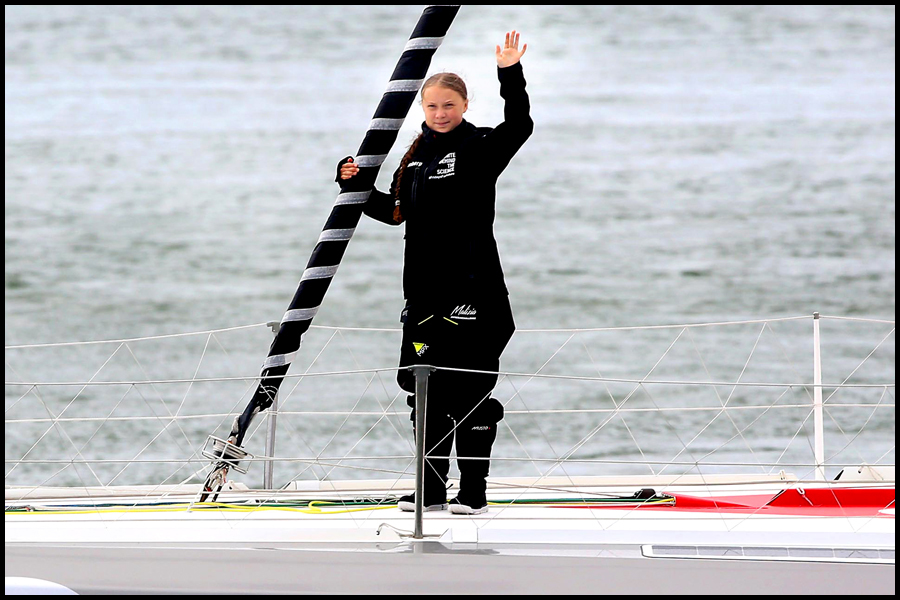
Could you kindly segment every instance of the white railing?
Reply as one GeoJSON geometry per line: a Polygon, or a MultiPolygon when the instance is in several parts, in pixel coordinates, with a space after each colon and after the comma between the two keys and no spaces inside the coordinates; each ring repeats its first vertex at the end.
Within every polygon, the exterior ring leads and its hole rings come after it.
{"type": "MultiPolygon", "coordinates": [[[[705,472],[741,468],[762,474],[797,468],[802,479],[826,479],[826,471],[851,464],[890,465],[893,460],[894,321],[813,315],[763,320],[599,328],[518,330],[503,359],[519,368],[500,371],[495,394],[507,408],[493,459],[492,475],[520,475],[533,468],[540,477],[642,471],[658,476],[669,470],[705,472]],[[840,327],[852,327],[850,333],[828,334],[840,327]],[[811,452],[796,449],[808,439],[811,452]],[[716,332],[705,341],[700,332],[716,332]],[[734,328],[751,332],[733,336],[734,328]]],[[[269,323],[183,334],[103,341],[6,346],[6,480],[7,486],[161,484],[203,481],[209,461],[200,454],[206,434],[227,430],[260,379],[254,373],[269,323]],[[203,342],[200,360],[191,368],[183,349],[161,349],[160,344],[203,342]],[[231,353],[222,342],[229,335],[250,333],[255,337],[230,343],[231,353]],[[69,374],[71,378],[36,378],[33,373],[69,374]],[[193,374],[171,376],[187,367],[193,374]]],[[[264,488],[276,488],[275,463],[291,466],[288,481],[309,477],[331,479],[336,471],[353,478],[367,472],[399,478],[410,473],[415,454],[404,396],[392,381],[397,368],[368,368],[359,362],[394,363],[400,329],[313,327],[300,353],[312,361],[286,376],[277,410],[267,412],[244,441],[257,454],[246,463],[264,463],[264,488]],[[314,410],[288,409],[289,402],[300,396],[314,399],[314,410]],[[279,447],[307,448],[308,454],[289,451],[276,458],[276,416],[279,447]],[[265,442],[253,436],[267,422],[265,442]],[[338,368],[320,370],[320,358],[338,368]],[[355,352],[347,338],[358,336],[355,352]],[[361,394],[354,381],[366,382],[361,394]]]]}

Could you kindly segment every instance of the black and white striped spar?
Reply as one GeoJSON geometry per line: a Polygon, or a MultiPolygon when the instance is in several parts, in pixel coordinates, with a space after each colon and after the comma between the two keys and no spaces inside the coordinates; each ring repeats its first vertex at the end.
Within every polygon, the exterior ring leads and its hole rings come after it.
{"type": "MultiPolygon", "coordinates": [[[[262,368],[260,383],[244,412],[236,418],[228,442],[240,446],[251,422],[257,413],[271,406],[278,390],[324,297],[362,214],[362,208],[373,188],[380,168],[397,137],[400,128],[423,82],[433,55],[441,43],[460,7],[454,6],[429,6],[425,8],[391,76],[387,89],[380,102],[357,154],[358,173],[338,196],[311,256],[289,308],[285,314],[262,368]]],[[[222,462],[220,468],[227,469],[222,462]]]]}

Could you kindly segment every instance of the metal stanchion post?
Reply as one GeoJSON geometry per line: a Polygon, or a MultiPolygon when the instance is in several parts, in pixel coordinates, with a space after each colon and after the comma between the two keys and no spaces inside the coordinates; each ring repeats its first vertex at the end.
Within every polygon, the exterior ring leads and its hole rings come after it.
{"type": "MultiPolygon", "coordinates": [[[[276,418],[277,420],[277,392],[272,405],[269,409],[266,445],[266,456],[270,459],[274,458],[275,448],[276,418]]],[[[274,467],[274,460],[266,460],[264,470],[264,481],[263,483],[264,489],[273,489],[274,467]]]]}
{"type": "Polygon", "coordinates": [[[813,312],[814,351],[814,447],[816,467],[816,479],[825,481],[824,460],[824,428],[821,357],[820,338],[820,316],[818,312],[813,312]]]}
{"type": "MultiPolygon", "coordinates": [[[[269,459],[274,458],[277,414],[277,391],[272,404],[268,411],[268,417],[266,443],[266,455],[269,459]]],[[[264,489],[273,489],[274,467],[274,461],[268,460],[264,464],[263,475],[264,479],[263,484],[264,489]]],[[[267,323],[277,337],[279,322],[275,321],[267,323]]]]}
{"type": "Polygon", "coordinates": [[[429,374],[434,371],[434,367],[417,365],[408,368],[414,373],[416,381],[415,387],[416,421],[416,460],[415,483],[415,512],[414,539],[423,539],[424,480],[425,458],[425,426],[427,391],[427,385],[429,374]]]}

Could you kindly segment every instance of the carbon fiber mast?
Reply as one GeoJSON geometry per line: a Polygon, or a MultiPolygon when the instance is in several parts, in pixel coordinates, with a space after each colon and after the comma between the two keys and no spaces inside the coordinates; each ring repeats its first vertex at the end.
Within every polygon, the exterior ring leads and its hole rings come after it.
{"type": "Polygon", "coordinates": [[[424,80],[433,55],[440,45],[459,9],[459,5],[427,6],[420,17],[396,66],[356,156],[359,172],[338,196],[301,278],[297,290],[283,319],[262,368],[259,385],[245,410],[235,420],[228,439],[224,440],[210,436],[207,446],[212,442],[212,452],[204,451],[203,455],[213,459],[214,466],[208,476],[199,500],[203,503],[212,493],[214,502],[225,483],[229,467],[245,473],[239,466],[240,460],[249,456],[241,445],[252,420],[261,411],[270,407],[282,382],[323,299],[362,214],[362,208],[371,193],[381,166],[390,150],[424,80]]]}

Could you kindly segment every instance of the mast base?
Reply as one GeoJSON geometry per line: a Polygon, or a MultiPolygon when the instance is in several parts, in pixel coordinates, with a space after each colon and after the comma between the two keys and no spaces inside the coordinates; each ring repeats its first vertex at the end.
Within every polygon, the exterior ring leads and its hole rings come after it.
{"type": "Polygon", "coordinates": [[[212,435],[209,435],[201,453],[205,457],[210,459],[219,466],[227,465],[229,467],[242,474],[246,474],[249,467],[243,469],[239,465],[240,461],[248,458],[253,459],[253,455],[249,454],[245,449],[231,442],[212,435]]]}

